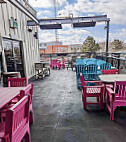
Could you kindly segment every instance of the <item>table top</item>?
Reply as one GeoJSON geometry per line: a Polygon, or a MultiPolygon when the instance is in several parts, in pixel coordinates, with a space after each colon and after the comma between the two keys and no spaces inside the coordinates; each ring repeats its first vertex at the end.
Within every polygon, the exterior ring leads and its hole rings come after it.
{"type": "MultiPolygon", "coordinates": [[[[116,67],[112,66],[111,65],[111,69],[116,69],[116,67]]],[[[100,66],[98,66],[98,70],[100,70],[100,66]]]]}
{"type": "Polygon", "coordinates": [[[19,74],[19,72],[4,72],[2,73],[7,75],[10,74],[8,75],[13,74],[19,74]]]}
{"type": "Polygon", "coordinates": [[[0,108],[1,108],[7,104],[8,103],[20,93],[20,90],[26,90],[27,87],[2,87],[4,88],[0,88],[0,108]]]}
{"type": "Polygon", "coordinates": [[[109,74],[105,75],[99,75],[99,79],[104,83],[112,83],[116,81],[126,81],[126,74],[109,74]]]}

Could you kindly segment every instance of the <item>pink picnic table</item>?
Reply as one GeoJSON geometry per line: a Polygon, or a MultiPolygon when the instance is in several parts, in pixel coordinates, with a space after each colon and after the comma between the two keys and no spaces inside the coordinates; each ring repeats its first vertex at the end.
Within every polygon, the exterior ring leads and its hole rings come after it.
{"type": "Polygon", "coordinates": [[[18,95],[19,95],[20,91],[23,90],[25,91],[27,89],[27,85],[26,87],[6,87],[0,88],[0,109],[10,102],[10,101],[18,95]]]}

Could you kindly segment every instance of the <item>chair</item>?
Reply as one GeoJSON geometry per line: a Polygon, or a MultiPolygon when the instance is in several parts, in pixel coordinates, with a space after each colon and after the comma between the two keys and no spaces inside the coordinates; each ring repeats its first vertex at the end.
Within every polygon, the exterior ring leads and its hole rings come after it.
{"type": "Polygon", "coordinates": [[[96,64],[99,66],[102,64],[106,63],[106,61],[102,60],[96,60],[96,64]]]}
{"type": "Polygon", "coordinates": [[[95,64],[90,64],[85,66],[86,68],[86,76],[85,76],[87,81],[96,80],[97,80],[97,70],[98,66],[95,64]]]}
{"type": "Polygon", "coordinates": [[[110,70],[101,70],[101,75],[106,74],[119,74],[119,70],[117,69],[112,69],[110,70]]]}
{"type": "Polygon", "coordinates": [[[85,61],[86,66],[88,62],[94,62],[90,59],[89,59],[85,61]]]}
{"type": "Polygon", "coordinates": [[[85,65],[76,65],[76,77],[77,87],[79,90],[82,86],[81,85],[80,78],[80,74],[81,72],[84,76],[85,72],[86,74],[85,65]]]}
{"type": "Polygon", "coordinates": [[[32,103],[33,89],[33,84],[29,84],[26,89],[27,90],[21,90],[19,95],[15,98],[7,105],[1,110],[1,120],[4,121],[2,120],[6,117],[6,113],[7,109],[8,109],[19,102],[26,94],[29,94],[30,98],[30,104],[29,111],[30,115],[29,118],[29,122],[32,123],[34,122],[33,110],[32,103]]]}
{"type": "Polygon", "coordinates": [[[28,78],[8,78],[8,87],[23,87],[28,85],[28,78]]]}
{"type": "Polygon", "coordinates": [[[31,142],[30,132],[29,125],[29,98],[30,100],[29,96],[24,96],[20,101],[9,109],[7,110],[6,114],[6,118],[5,122],[0,123],[0,137],[1,141],[6,142],[21,142],[24,137],[25,141],[26,142],[31,142]]]}
{"type": "Polygon", "coordinates": [[[62,68],[65,69],[65,60],[64,58],[62,62],[60,62],[60,67],[64,67],[62,68]]]}
{"type": "Polygon", "coordinates": [[[126,81],[115,81],[114,87],[114,91],[109,87],[107,87],[107,98],[106,105],[108,110],[110,114],[110,120],[113,120],[114,119],[114,115],[115,109],[119,106],[126,106],[126,81]]]}
{"type": "Polygon", "coordinates": [[[96,105],[100,105],[100,108],[103,109],[103,99],[105,87],[103,83],[100,81],[84,81],[84,78],[82,74],[80,74],[80,78],[82,85],[82,94],[83,108],[86,109],[87,107],[87,105],[91,104],[96,105]],[[87,102],[87,97],[96,97],[97,101],[93,102],[87,102]],[[86,84],[90,83],[88,84],[96,83],[96,85],[94,86],[87,86],[86,84]]]}
{"type": "Polygon", "coordinates": [[[27,87],[27,88],[24,92],[22,89],[20,93],[21,95],[19,96],[25,96],[23,95],[29,94],[30,98],[30,102],[29,111],[30,115],[29,118],[29,122],[32,123],[34,122],[33,109],[32,104],[33,90],[33,84],[29,84],[27,87]]]}
{"type": "Polygon", "coordinates": [[[85,65],[87,63],[85,62],[89,60],[89,58],[84,58],[83,61],[85,65]]]}
{"type": "Polygon", "coordinates": [[[79,58],[77,58],[76,61],[76,65],[82,64],[83,66],[84,64],[84,63],[83,59],[79,58]]]}
{"type": "Polygon", "coordinates": [[[59,70],[60,68],[60,64],[57,59],[52,59],[51,62],[51,66],[53,70],[55,68],[53,67],[58,67],[59,70]]]}
{"type": "Polygon", "coordinates": [[[104,64],[100,64],[100,71],[97,72],[98,76],[99,75],[101,74],[101,70],[110,70],[111,68],[111,64],[109,63],[102,63],[104,64]]]}
{"type": "Polygon", "coordinates": [[[94,61],[87,61],[86,65],[92,64],[96,64],[95,63],[94,61]]]}
{"type": "MultiPolygon", "coordinates": [[[[118,69],[112,69],[110,70],[101,70],[101,75],[110,74],[119,74],[119,73],[118,69]]],[[[111,84],[106,84],[107,87],[109,87],[113,88],[113,85],[111,84]]]]}

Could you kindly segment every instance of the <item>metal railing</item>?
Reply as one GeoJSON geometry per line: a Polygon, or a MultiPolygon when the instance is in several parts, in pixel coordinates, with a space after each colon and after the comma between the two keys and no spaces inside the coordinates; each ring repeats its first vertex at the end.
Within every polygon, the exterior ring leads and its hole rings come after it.
{"type": "Polygon", "coordinates": [[[113,66],[119,69],[120,71],[120,73],[126,73],[126,53],[113,53],[107,52],[109,53],[103,52],[75,52],[71,53],[59,53],[45,54],[41,54],[41,59],[45,59],[49,61],[51,61],[52,58],[64,58],[71,63],[75,63],[75,61],[77,57],[85,58],[89,57],[87,58],[95,57],[93,58],[104,60],[112,64],[112,66],[113,66]]]}

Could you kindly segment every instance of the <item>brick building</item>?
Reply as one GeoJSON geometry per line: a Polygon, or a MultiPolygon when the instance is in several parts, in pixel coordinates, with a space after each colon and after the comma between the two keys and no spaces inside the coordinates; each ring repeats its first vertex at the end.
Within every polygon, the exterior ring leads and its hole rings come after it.
{"type": "Polygon", "coordinates": [[[41,43],[39,45],[40,50],[40,54],[47,53],[67,53],[68,51],[68,46],[66,45],[62,45],[62,42],[58,41],[59,42],[53,41],[49,42],[41,43]]]}
{"type": "Polygon", "coordinates": [[[68,46],[66,45],[51,45],[47,46],[45,53],[68,53],[68,46]]]}

